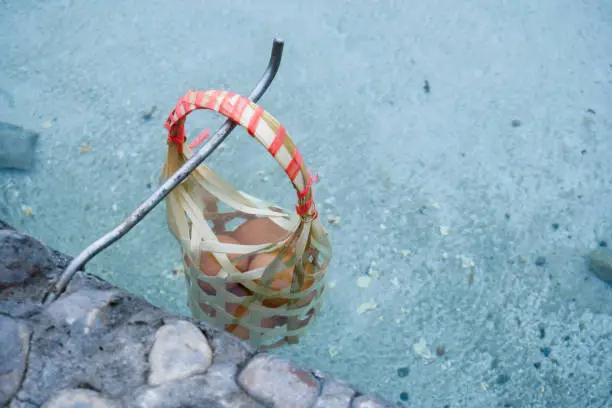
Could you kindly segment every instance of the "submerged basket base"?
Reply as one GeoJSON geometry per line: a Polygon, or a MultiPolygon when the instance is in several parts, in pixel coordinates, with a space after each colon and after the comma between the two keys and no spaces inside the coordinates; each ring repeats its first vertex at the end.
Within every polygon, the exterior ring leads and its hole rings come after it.
{"type": "Polygon", "coordinates": [[[320,308],[324,287],[322,278],[305,291],[291,294],[299,297],[292,299],[259,296],[241,284],[233,283],[228,283],[219,278],[203,275],[197,268],[190,268],[188,273],[189,305],[194,318],[208,323],[237,337],[250,343],[253,347],[261,349],[274,348],[289,344],[297,344],[302,336],[314,322],[320,308]]]}

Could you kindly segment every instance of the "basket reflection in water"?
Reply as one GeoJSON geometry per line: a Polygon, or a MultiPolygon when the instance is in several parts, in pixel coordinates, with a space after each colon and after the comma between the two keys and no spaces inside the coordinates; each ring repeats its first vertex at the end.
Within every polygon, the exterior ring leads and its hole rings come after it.
{"type": "Polygon", "coordinates": [[[312,190],[312,178],[300,154],[282,125],[260,107],[242,96],[223,91],[189,91],[177,104],[166,124],[169,131],[168,152],[161,177],[168,178],[193,154],[186,142],[184,124],[187,114],[197,109],[215,110],[247,129],[250,135],[260,142],[283,168],[297,192],[298,202],[295,211],[290,212],[238,190],[218,176],[213,170],[202,164],[166,198],[168,227],[180,244],[185,265],[189,307],[194,317],[212,324],[250,342],[256,348],[266,348],[296,343],[314,321],[321,305],[326,269],[331,259],[331,248],[326,232],[317,216],[312,190]]]}

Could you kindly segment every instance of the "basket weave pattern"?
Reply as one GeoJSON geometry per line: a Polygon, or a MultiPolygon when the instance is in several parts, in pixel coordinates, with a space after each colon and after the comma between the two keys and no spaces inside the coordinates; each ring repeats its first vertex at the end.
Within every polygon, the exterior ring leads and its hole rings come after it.
{"type": "Polygon", "coordinates": [[[331,247],[325,230],[318,217],[312,190],[313,181],[301,155],[282,125],[261,107],[242,96],[227,91],[209,90],[205,91],[190,91],[180,99],[165,124],[168,131],[168,150],[162,173],[163,179],[171,176],[193,153],[186,141],[184,124],[188,114],[198,108],[217,111],[246,129],[250,135],[264,146],[284,170],[297,193],[297,204],[294,211],[288,211],[236,189],[203,163],[166,197],[168,227],[181,245],[188,293],[188,303],[194,317],[212,324],[250,342],[254,347],[265,348],[296,343],[311,325],[321,306],[326,270],[331,258],[331,247]]]}

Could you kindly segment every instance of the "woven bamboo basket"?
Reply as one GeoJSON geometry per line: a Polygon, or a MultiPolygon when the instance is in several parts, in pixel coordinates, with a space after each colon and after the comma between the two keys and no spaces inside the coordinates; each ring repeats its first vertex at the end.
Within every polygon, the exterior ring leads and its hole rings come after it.
{"type": "Polygon", "coordinates": [[[180,244],[184,263],[189,306],[194,318],[207,322],[251,343],[255,348],[267,348],[296,343],[313,323],[321,305],[326,269],[331,259],[331,248],[326,232],[319,219],[313,199],[312,178],[298,150],[282,125],[261,107],[244,97],[223,90],[189,91],[180,99],[165,124],[169,132],[167,154],[162,173],[165,180],[194,154],[185,137],[185,121],[188,114],[198,108],[216,111],[247,129],[249,134],[262,144],[284,170],[297,193],[296,210],[289,211],[236,189],[203,163],[166,197],[168,227],[180,244]]]}

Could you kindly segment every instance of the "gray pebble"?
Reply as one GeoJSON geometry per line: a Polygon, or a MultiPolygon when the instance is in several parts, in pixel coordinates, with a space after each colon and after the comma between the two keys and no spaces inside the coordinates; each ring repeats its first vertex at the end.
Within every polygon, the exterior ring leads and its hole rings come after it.
{"type": "Polygon", "coordinates": [[[189,377],[196,374],[205,373],[212,363],[212,351],[205,337],[196,326],[189,322],[183,321],[178,321],[174,323],[162,326],[156,333],[156,339],[150,354],[149,359],[151,370],[148,381],[150,385],[155,386],[189,377]]]}
{"type": "Polygon", "coordinates": [[[508,382],[510,379],[509,375],[505,374],[501,374],[496,378],[496,382],[498,385],[502,385],[508,382]]]}
{"type": "Polygon", "coordinates": [[[535,265],[541,267],[546,265],[547,261],[545,257],[543,256],[538,256],[535,261],[535,265]]]}
{"type": "Polygon", "coordinates": [[[598,248],[590,252],[588,256],[589,264],[590,269],[602,280],[609,283],[612,283],[612,248],[602,247],[604,248],[598,248]]]}
{"type": "Polygon", "coordinates": [[[243,369],[238,376],[238,383],[249,395],[267,405],[275,407],[309,408],[313,406],[319,393],[320,383],[312,374],[294,367],[286,360],[264,353],[256,355],[243,369]]]}
{"type": "Polygon", "coordinates": [[[28,170],[33,166],[35,149],[39,134],[9,123],[0,122],[0,168],[10,168],[15,169],[28,170]]]}

